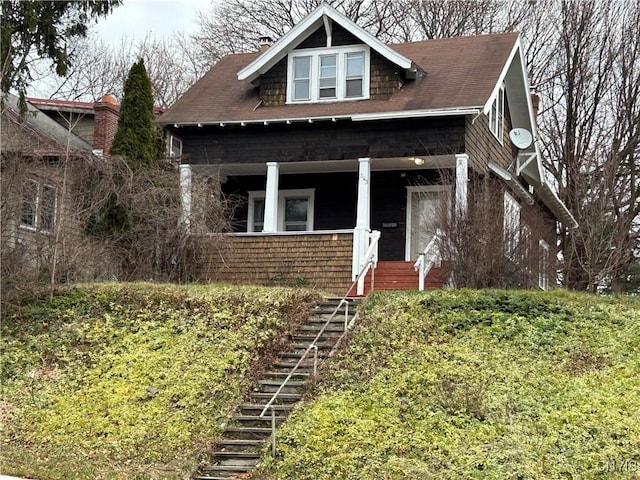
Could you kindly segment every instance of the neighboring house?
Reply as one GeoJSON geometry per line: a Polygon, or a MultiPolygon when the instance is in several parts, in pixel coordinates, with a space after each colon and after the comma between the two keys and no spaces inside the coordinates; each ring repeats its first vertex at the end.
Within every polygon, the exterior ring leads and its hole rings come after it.
{"type": "Polygon", "coordinates": [[[419,281],[412,267],[433,235],[435,206],[447,198],[461,212],[467,207],[469,179],[493,177],[503,190],[505,235],[512,229],[520,236],[521,204],[534,204],[549,220],[544,231],[532,232],[540,249],[540,287],[552,285],[550,259],[555,257],[555,221],[575,227],[575,221],[544,178],[537,139],[534,107],[519,37],[510,33],[386,45],[329,6],[322,5],[271,46],[256,53],[228,55],[216,65],[160,117],[182,159],[181,174],[186,219],[191,208],[190,181],[198,174],[220,175],[223,193],[243,199],[235,210],[233,234],[227,236],[227,249],[213,252],[211,260],[222,264],[217,279],[246,283],[298,283],[343,293],[361,269],[374,231],[381,233],[377,247],[379,272],[387,262],[405,262],[416,287],[419,281]],[[534,141],[517,149],[509,135],[513,129],[525,138],[531,132],[534,141]],[[444,172],[450,172],[451,181],[443,185],[444,172]]]}
{"type": "Polygon", "coordinates": [[[2,268],[5,275],[15,274],[36,277],[49,274],[55,259],[64,258],[67,267],[74,263],[80,270],[93,268],[98,272],[104,268],[99,259],[94,255],[88,260],[83,255],[89,241],[85,236],[81,212],[87,206],[78,204],[77,187],[93,178],[103,165],[102,151],[109,149],[117,125],[118,107],[110,96],[106,96],[99,102],[93,103],[35,99],[27,99],[27,111],[20,115],[17,98],[9,94],[2,104],[0,147],[2,167],[2,268]]]}

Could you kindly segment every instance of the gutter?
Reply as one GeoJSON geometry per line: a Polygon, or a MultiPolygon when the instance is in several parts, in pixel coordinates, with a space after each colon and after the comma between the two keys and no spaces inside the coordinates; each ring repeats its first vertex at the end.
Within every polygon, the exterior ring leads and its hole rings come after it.
{"type": "Polygon", "coordinates": [[[169,121],[163,122],[160,117],[158,124],[166,126],[173,126],[174,128],[187,127],[193,127],[216,126],[223,127],[229,125],[237,125],[244,126],[252,124],[261,124],[265,125],[282,123],[286,124],[297,123],[312,123],[316,121],[329,121],[336,122],[339,120],[350,120],[354,122],[394,119],[421,118],[451,116],[458,116],[479,115],[481,112],[481,107],[474,108],[434,109],[429,109],[387,112],[354,114],[326,116],[293,117],[287,118],[277,118],[242,120],[226,120],[191,122],[173,122],[169,121]]]}

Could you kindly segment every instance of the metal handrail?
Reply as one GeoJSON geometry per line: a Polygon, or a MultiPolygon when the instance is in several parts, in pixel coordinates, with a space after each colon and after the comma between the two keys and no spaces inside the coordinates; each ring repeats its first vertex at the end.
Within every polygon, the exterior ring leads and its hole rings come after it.
{"type": "MultiPolygon", "coordinates": [[[[342,305],[345,304],[345,332],[348,324],[349,306],[347,298],[362,276],[368,269],[374,261],[374,257],[370,254],[365,256],[367,260],[361,269],[359,273],[332,313],[330,317],[325,323],[312,342],[303,354],[291,371],[271,398],[267,403],[259,416],[263,417],[268,410],[273,404],[283,389],[312,349],[315,349],[317,355],[317,342],[338,312],[342,305]]],[[[379,231],[374,241],[372,245],[379,239],[379,231]]]]}
{"type": "Polygon", "coordinates": [[[414,264],[414,270],[419,272],[419,291],[424,291],[424,280],[438,259],[437,252],[434,247],[442,235],[441,229],[437,229],[434,235],[425,248],[423,252],[418,255],[418,258],[414,264]],[[428,262],[425,262],[425,257],[428,257],[428,262]]]}

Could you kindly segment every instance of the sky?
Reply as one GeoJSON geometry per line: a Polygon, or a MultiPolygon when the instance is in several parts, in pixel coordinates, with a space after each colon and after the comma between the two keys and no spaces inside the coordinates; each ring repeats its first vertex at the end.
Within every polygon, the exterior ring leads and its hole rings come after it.
{"type": "Polygon", "coordinates": [[[114,46],[118,44],[123,36],[134,41],[143,39],[150,32],[157,36],[169,35],[176,31],[191,33],[197,28],[196,20],[196,13],[200,10],[207,9],[213,0],[124,0],[122,5],[114,9],[109,16],[99,21],[95,28],[104,41],[114,46]]]}

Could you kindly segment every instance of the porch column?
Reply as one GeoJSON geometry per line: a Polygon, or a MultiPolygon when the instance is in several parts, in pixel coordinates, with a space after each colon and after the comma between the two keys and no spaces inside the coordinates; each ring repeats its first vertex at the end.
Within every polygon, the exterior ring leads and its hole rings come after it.
{"type": "Polygon", "coordinates": [[[352,279],[355,280],[362,266],[361,263],[364,259],[368,246],[370,226],[370,158],[359,158],[359,169],[358,186],[357,209],[356,224],[354,232],[353,245],[352,268],[352,279]]]}
{"type": "Polygon", "coordinates": [[[279,171],[279,164],[276,162],[267,162],[267,174],[265,198],[264,225],[263,232],[272,233],[277,232],[278,206],[278,193],[279,171]]]}
{"type": "Polygon", "coordinates": [[[466,214],[468,201],[468,160],[469,158],[467,154],[456,154],[456,174],[455,179],[456,183],[455,200],[455,213],[463,217],[466,214]]]}
{"type": "Polygon", "coordinates": [[[182,216],[181,220],[184,227],[189,232],[190,224],[191,207],[192,197],[192,174],[191,165],[187,164],[181,164],[179,169],[180,173],[180,185],[182,209],[182,216]]]}

